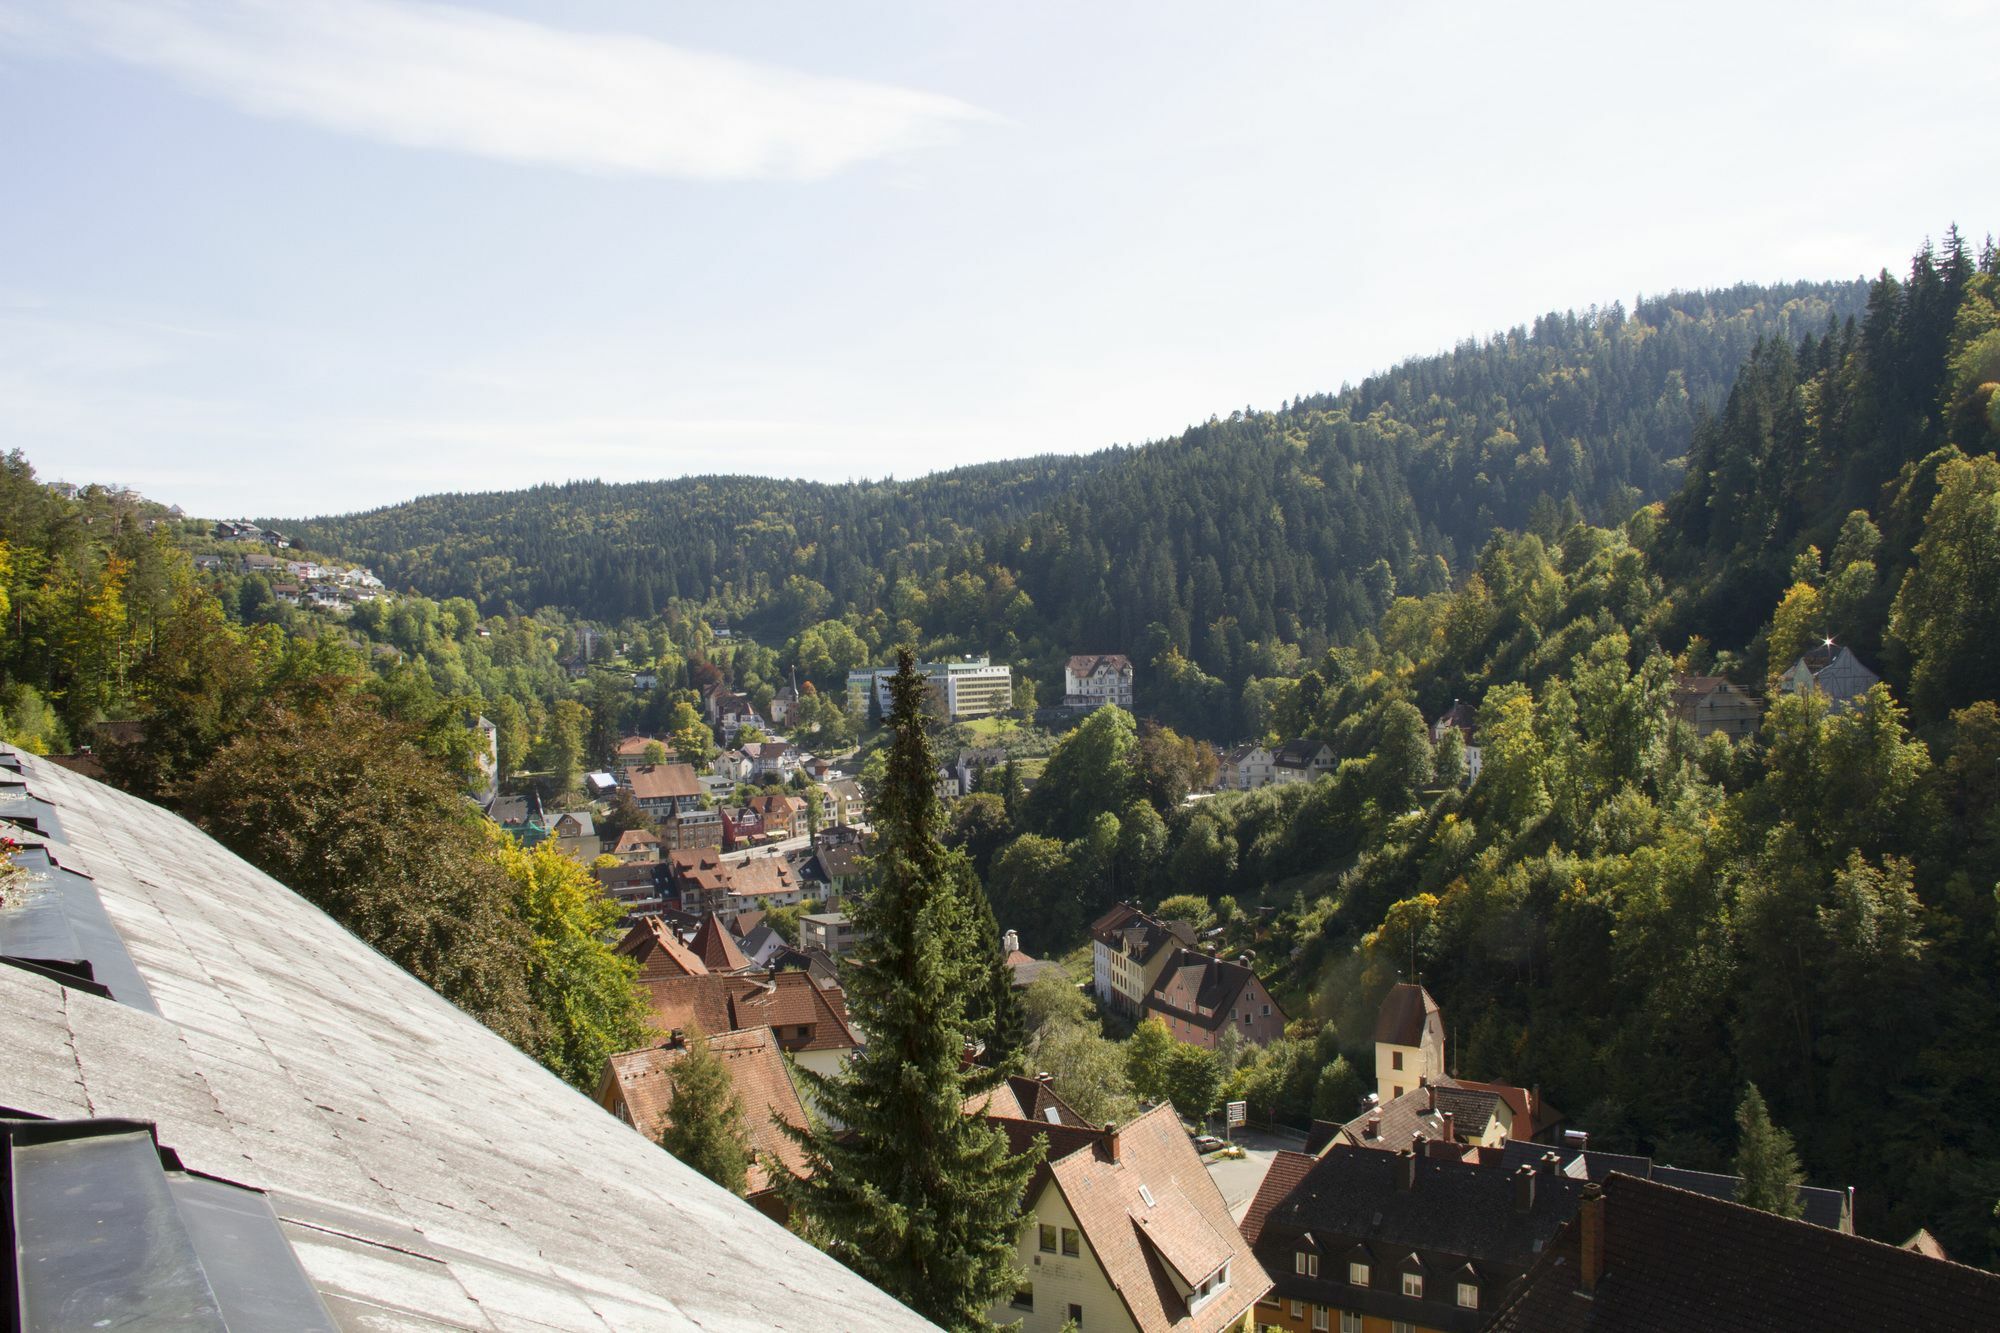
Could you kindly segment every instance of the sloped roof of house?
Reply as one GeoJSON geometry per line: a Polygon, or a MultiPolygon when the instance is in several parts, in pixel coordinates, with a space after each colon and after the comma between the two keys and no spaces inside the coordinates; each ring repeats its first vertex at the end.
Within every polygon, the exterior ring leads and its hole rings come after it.
{"type": "Polygon", "coordinates": [[[724,865],[722,869],[727,892],[733,896],[758,897],[777,895],[799,891],[799,883],[790,866],[779,856],[752,856],[740,862],[724,865]]]}
{"type": "Polygon", "coordinates": [[[593,815],[587,811],[565,811],[552,817],[550,826],[551,831],[562,836],[581,837],[595,836],[595,825],[593,815]]]}
{"type": "Polygon", "coordinates": [[[1332,1143],[1395,1152],[1411,1145],[1413,1136],[1421,1135],[1428,1143],[1442,1143],[1444,1130],[1443,1112],[1452,1112],[1454,1140],[1465,1144],[1481,1136],[1498,1112],[1502,1099],[1495,1093],[1466,1087],[1446,1077],[1414,1088],[1356,1116],[1340,1126],[1332,1143]],[[1370,1135],[1371,1122],[1376,1132],[1370,1135]]]}
{"type": "MultiPolygon", "coordinates": [[[[780,1047],[769,1028],[760,1028],[705,1036],[709,1049],[723,1061],[742,1104],[743,1123],[754,1152],[747,1179],[749,1193],[758,1194],[774,1186],[763,1159],[774,1158],[795,1177],[806,1174],[805,1150],[779,1128],[777,1121],[801,1129],[809,1128],[808,1119],[780,1047]]],[[[669,1112],[677,1066],[688,1056],[685,1042],[671,1042],[611,1056],[600,1095],[616,1082],[635,1130],[654,1143],[671,1123],[669,1112]]]]}
{"type": "Polygon", "coordinates": [[[620,834],[613,848],[614,853],[622,855],[633,854],[659,848],[663,845],[661,839],[649,830],[641,829],[627,829],[620,834]]]}
{"type": "Polygon", "coordinates": [[[1410,1047],[1421,1045],[1426,1025],[1430,1017],[1441,1012],[1438,1004],[1425,988],[1416,983],[1402,982],[1394,985],[1385,997],[1379,1010],[1373,1040],[1378,1043],[1410,1047]]]}
{"type": "Polygon", "coordinates": [[[652,1145],[287,889],[175,816],[34,757],[0,746],[0,782],[49,811],[30,839],[48,891],[90,907],[111,984],[88,987],[0,965],[0,1106],[62,1122],[121,1117],[148,1123],[190,1173],[232,1185],[267,1212],[270,1241],[290,1253],[338,1326],[559,1327],[578,1329],[929,1328],[912,1312],[652,1145]],[[698,1249],[661,1244],[661,1237],[700,1235],[698,1249]]]}
{"type": "Polygon", "coordinates": [[[748,969],[752,963],[714,914],[703,919],[688,947],[706,966],[710,972],[734,972],[748,969]]]}
{"type": "Polygon", "coordinates": [[[1254,971],[1240,963],[1214,958],[1183,947],[1176,952],[1161,971],[1146,1006],[1168,1010],[1189,1023],[1212,1030],[1228,1023],[1238,998],[1256,979],[1254,971]]]}
{"type": "Polygon", "coordinates": [[[618,954],[635,959],[645,977],[674,976],[698,976],[710,970],[703,958],[682,941],[671,926],[655,915],[637,920],[615,947],[618,954]]]}
{"type": "Polygon", "coordinates": [[[635,799],[639,801],[694,797],[700,793],[699,783],[692,767],[686,764],[669,763],[650,765],[637,765],[628,770],[627,779],[635,799]]]}
{"type": "Polygon", "coordinates": [[[1583,1222],[1567,1222],[1487,1327],[1497,1333],[1660,1333],[1697,1328],[1716,1333],[1866,1333],[1887,1328],[1966,1329],[1992,1327],[2000,1302],[2000,1275],[1615,1172],[1603,1184],[1604,1262],[1591,1293],[1579,1291],[1583,1222]]]}
{"type": "Polygon", "coordinates": [[[735,1027],[763,1025],[781,1029],[780,1044],[790,1051],[847,1050],[860,1044],[845,1016],[844,1003],[836,1004],[832,993],[816,984],[808,971],[777,972],[757,981],[739,977],[730,1002],[735,1027]],[[781,1030],[808,1027],[811,1033],[801,1039],[781,1030]]]}
{"type": "Polygon", "coordinates": [[[1272,751],[1274,765],[1279,767],[1296,768],[1309,768],[1329,748],[1323,742],[1307,739],[1295,739],[1282,744],[1272,751]]]}
{"type": "Polygon", "coordinates": [[[1080,677],[1086,677],[1097,671],[1100,666],[1123,673],[1132,671],[1130,658],[1122,654],[1103,654],[1099,655],[1074,655],[1067,660],[1065,668],[1068,673],[1080,677]]]}
{"type": "Polygon", "coordinates": [[[1285,1200],[1316,1164],[1316,1158],[1312,1155],[1280,1149],[1275,1155],[1249,1207],[1239,1225],[1247,1243],[1254,1248],[1260,1240],[1264,1224],[1273,1208],[1285,1200]]]}
{"type": "Polygon", "coordinates": [[[615,749],[616,756],[623,758],[642,758],[650,745],[660,745],[669,755],[674,751],[671,744],[659,738],[639,735],[633,735],[622,738],[615,749]]]}
{"type": "Polygon", "coordinates": [[[1164,1103],[1118,1129],[1116,1157],[1112,1157],[1107,1135],[1050,1163],[1050,1175],[1135,1324],[1143,1330],[1171,1328],[1189,1333],[1215,1333],[1234,1324],[1270,1286],[1268,1276],[1230,1218],[1226,1204],[1187,1137],[1172,1106],[1164,1103]],[[1174,1279],[1193,1285],[1226,1263],[1231,1265],[1231,1283],[1191,1315],[1174,1279]],[[1148,1204],[1141,1187],[1155,1200],[1148,1204]]]}

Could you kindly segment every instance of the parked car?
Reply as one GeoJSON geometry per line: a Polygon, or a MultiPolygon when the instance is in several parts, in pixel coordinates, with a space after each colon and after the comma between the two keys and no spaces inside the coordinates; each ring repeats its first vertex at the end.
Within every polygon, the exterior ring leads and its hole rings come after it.
{"type": "Polygon", "coordinates": [[[1221,1150],[1226,1146],[1223,1140],[1210,1134],[1200,1134],[1193,1137],[1194,1146],[1199,1154],[1205,1154],[1221,1150]]]}

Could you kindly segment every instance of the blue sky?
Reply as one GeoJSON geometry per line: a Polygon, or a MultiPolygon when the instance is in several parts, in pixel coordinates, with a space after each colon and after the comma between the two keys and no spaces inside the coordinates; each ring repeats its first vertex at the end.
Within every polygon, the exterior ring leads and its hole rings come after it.
{"type": "Polygon", "coordinates": [[[300,515],[375,506],[421,493],[730,471],[841,480],[1158,438],[1214,414],[1318,391],[1546,311],[1680,287],[1897,270],[1926,233],[2000,229],[1998,5],[1610,5],[686,4],[623,0],[445,5],[373,0],[0,0],[0,447],[23,449],[46,477],[121,482],[204,514],[300,515]]]}

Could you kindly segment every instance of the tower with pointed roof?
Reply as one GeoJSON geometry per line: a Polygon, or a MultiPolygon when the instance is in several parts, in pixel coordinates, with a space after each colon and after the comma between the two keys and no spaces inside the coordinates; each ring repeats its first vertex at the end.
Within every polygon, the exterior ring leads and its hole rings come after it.
{"type": "Polygon", "coordinates": [[[1435,1082],[1445,1076],[1445,1035],[1440,1007],[1423,985],[1404,981],[1393,986],[1382,1003],[1375,1032],[1377,1095],[1384,1104],[1426,1081],[1435,1082]]]}

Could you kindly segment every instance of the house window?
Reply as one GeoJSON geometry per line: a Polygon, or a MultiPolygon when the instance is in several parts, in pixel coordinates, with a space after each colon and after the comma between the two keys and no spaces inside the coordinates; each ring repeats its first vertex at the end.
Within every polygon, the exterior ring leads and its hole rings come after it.
{"type": "Polygon", "coordinates": [[[1304,1251],[1300,1251],[1295,1254],[1295,1273],[1310,1277],[1317,1277],[1317,1255],[1304,1251]]]}
{"type": "Polygon", "coordinates": [[[1080,1253],[1080,1237],[1078,1231],[1068,1228],[1061,1228],[1061,1253],[1067,1257],[1078,1257],[1080,1253]]]}
{"type": "Polygon", "coordinates": [[[1404,1093],[1404,1089],[1402,1085],[1394,1085],[1392,1091],[1392,1098],[1400,1098],[1404,1093]]]}
{"type": "Polygon", "coordinates": [[[1364,1333],[1362,1317],[1359,1313],[1347,1311],[1341,1312],[1340,1333],[1364,1333]]]}
{"type": "Polygon", "coordinates": [[[1399,1321],[1392,1321],[1392,1327],[1393,1333],[1416,1333],[1414,1324],[1407,1321],[1399,1321]]]}
{"type": "Polygon", "coordinates": [[[1070,1303],[1067,1307],[1067,1319],[1079,1329],[1083,1328],[1083,1309],[1081,1305],[1076,1303],[1070,1303]]]}
{"type": "Polygon", "coordinates": [[[1477,1309],[1479,1304],[1478,1297],[1478,1287],[1475,1283],[1461,1282],[1457,1284],[1457,1304],[1461,1307],[1471,1309],[1477,1309]]]}
{"type": "Polygon", "coordinates": [[[1032,1312],[1034,1307],[1033,1285],[1031,1281],[1024,1281],[1018,1287],[1013,1296],[1011,1304],[1014,1308],[1032,1312]]]}
{"type": "Polygon", "coordinates": [[[1421,1299],[1423,1295],[1424,1285],[1421,1274],[1407,1272],[1401,1275],[1401,1282],[1402,1294],[1406,1297],[1421,1299]]]}
{"type": "Polygon", "coordinates": [[[1364,1262],[1351,1261],[1348,1266],[1348,1280],[1350,1284],[1364,1287],[1370,1285],[1370,1274],[1369,1265],[1364,1262]]]}
{"type": "Polygon", "coordinates": [[[1392,1051],[1392,1070],[1400,1072],[1403,1068],[1403,1055],[1401,1051],[1392,1051]]]}
{"type": "Polygon", "coordinates": [[[1291,1317],[1295,1319],[1303,1317],[1305,1309],[1304,1303],[1294,1300],[1289,1303],[1289,1310],[1291,1317]]]}
{"type": "Polygon", "coordinates": [[[1314,1305],[1312,1316],[1312,1328],[1320,1333],[1324,1333],[1329,1327],[1329,1307],[1314,1305]]]}
{"type": "Polygon", "coordinates": [[[1057,1227],[1042,1223],[1039,1227],[1039,1248],[1042,1253],[1057,1253],[1057,1227]]]}

